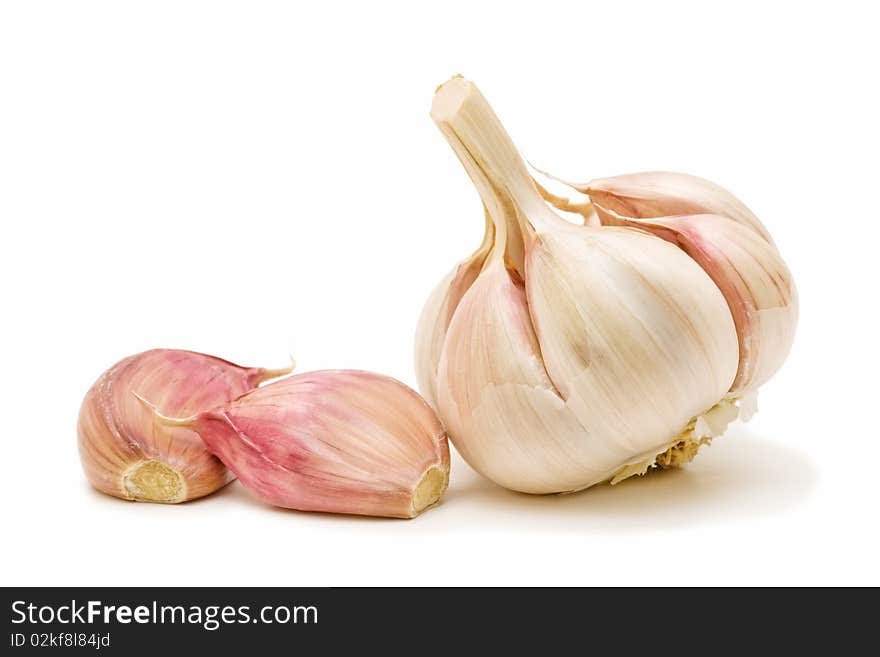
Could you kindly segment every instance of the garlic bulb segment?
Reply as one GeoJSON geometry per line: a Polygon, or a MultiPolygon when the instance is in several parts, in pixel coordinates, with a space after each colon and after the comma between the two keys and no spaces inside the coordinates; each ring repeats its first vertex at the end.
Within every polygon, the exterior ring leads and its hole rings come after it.
{"type": "Polygon", "coordinates": [[[156,349],[123,359],[101,375],[85,396],[78,419],[78,441],[81,460],[86,476],[93,487],[107,494],[127,500],[168,503],[182,502],[208,495],[232,480],[232,474],[203,444],[196,433],[187,428],[162,426],[156,423],[153,414],[133,396],[139,394],[166,415],[188,415],[215,407],[239,396],[266,380],[288,373],[292,368],[277,370],[242,367],[208,355],[188,351],[156,349]]]}
{"type": "Polygon", "coordinates": [[[616,228],[582,229],[564,227],[538,235],[528,255],[526,284],[530,311],[547,372],[585,430],[582,439],[593,463],[601,464],[606,475],[636,455],[654,456],[665,450],[692,418],[706,412],[725,396],[735,376],[739,353],[733,321],[722,294],[700,267],[675,247],[643,232],[616,228]]]}
{"type": "Polygon", "coordinates": [[[494,230],[493,225],[487,214],[486,219],[486,229],[483,242],[475,253],[455,267],[435,288],[430,295],[421,314],[416,330],[415,369],[418,385],[426,401],[436,409],[435,382],[437,375],[441,350],[451,318],[464,294],[476,279],[483,265],[493,242],[494,230]]]}
{"type": "MultiPolygon", "coordinates": [[[[781,366],[789,352],[794,338],[798,312],[797,294],[792,277],[766,229],[749,209],[734,196],[714,183],[686,174],[663,172],[651,172],[604,178],[581,184],[563,183],[590,197],[588,201],[577,206],[569,199],[544,193],[544,199],[559,209],[567,210],[571,207],[590,207],[595,210],[601,225],[639,227],[679,246],[706,271],[725,296],[736,323],[740,352],[738,373],[729,393],[734,398],[755,390],[769,379],[781,366]]],[[[550,178],[564,182],[552,175],[540,172],[550,178]]]]}
{"type": "Polygon", "coordinates": [[[642,228],[678,246],[704,269],[724,295],[735,321],[739,343],[739,365],[737,374],[730,391],[731,396],[738,397],[756,389],[772,377],[786,359],[793,342],[798,317],[798,297],[792,276],[777,249],[744,224],[718,215],[691,215],[642,219],[624,218],[606,210],[604,221],[642,228]]]}
{"type": "Polygon", "coordinates": [[[445,433],[435,413],[417,393],[392,378],[367,372],[335,370],[300,374],[260,387],[221,407],[185,418],[172,418],[156,413],[157,420],[164,425],[194,429],[214,454],[233,471],[249,493],[267,503],[289,509],[410,518],[439,501],[447,487],[449,471],[449,452],[445,433]]]}
{"type": "Polygon", "coordinates": [[[585,183],[565,183],[580,192],[588,195],[595,205],[599,216],[604,218],[603,211],[607,210],[617,214],[635,219],[694,214],[707,214],[725,217],[752,229],[772,245],[772,239],[768,231],[753,213],[735,196],[717,184],[698,177],[676,172],[645,172],[598,179],[585,183]]]}
{"type": "Polygon", "coordinates": [[[532,325],[524,286],[499,260],[494,258],[463,298],[450,324],[437,378],[438,406],[450,437],[466,461],[480,473],[504,487],[524,492],[543,493],[580,488],[587,480],[598,478],[601,474],[583,455],[580,442],[583,430],[577,418],[554,387],[542,363],[539,344],[532,325]]]}
{"type": "Polygon", "coordinates": [[[738,347],[735,326],[723,294],[698,264],[673,245],[638,228],[570,224],[550,210],[492,109],[472,83],[457,77],[438,88],[431,114],[475,184],[495,226],[494,242],[481,271],[455,308],[444,339],[434,388],[439,412],[456,447],[475,469],[505,487],[531,493],[566,492],[641,472],[658,460],[680,462],[691,437],[698,419],[722,404],[738,369],[738,347]]]}

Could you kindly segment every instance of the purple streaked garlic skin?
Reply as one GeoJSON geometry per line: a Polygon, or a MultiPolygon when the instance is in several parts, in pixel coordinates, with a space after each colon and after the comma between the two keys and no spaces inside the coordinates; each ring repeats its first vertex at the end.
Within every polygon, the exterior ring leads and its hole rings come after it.
{"type": "Polygon", "coordinates": [[[193,429],[216,456],[236,475],[249,493],[268,504],[295,510],[410,518],[439,501],[447,487],[450,461],[446,434],[436,414],[416,392],[393,378],[363,371],[326,370],[292,376],[259,388],[221,407],[185,418],[156,417],[160,423],[193,429]]]}
{"type": "Polygon", "coordinates": [[[289,372],[290,368],[279,370],[243,367],[209,355],[182,350],[154,349],[123,359],[102,374],[85,396],[78,419],[78,439],[81,461],[87,478],[94,488],[109,495],[128,500],[167,503],[178,503],[205,496],[224,486],[235,477],[206,447],[195,432],[188,428],[163,426],[156,422],[153,414],[133,394],[138,394],[164,414],[185,416],[215,407],[238,397],[267,380],[289,372]]]}

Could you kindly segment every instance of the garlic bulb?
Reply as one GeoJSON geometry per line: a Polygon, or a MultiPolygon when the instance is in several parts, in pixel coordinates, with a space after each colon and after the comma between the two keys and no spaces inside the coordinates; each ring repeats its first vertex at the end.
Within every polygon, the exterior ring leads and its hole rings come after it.
{"type": "Polygon", "coordinates": [[[237,397],[268,379],[288,373],[291,369],[273,370],[241,367],[212,356],[188,351],[156,349],[125,358],[103,373],[87,393],[81,407],[78,424],[78,437],[81,460],[88,481],[98,490],[123,499],[154,502],[175,503],[194,499],[211,493],[232,480],[232,474],[206,447],[194,432],[186,428],[158,426],[152,415],[134,395],[140,395],[163,412],[172,415],[187,415],[214,407],[237,397]]]}
{"type": "Polygon", "coordinates": [[[225,405],[184,418],[172,418],[157,412],[158,424],[195,430],[207,446],[231,469],[249,492],[271,505],[300,510],[411,518],[440,500],[447,486],[449,471],[449,453],[445,432],[432,408],[414,391],[390,377],[359,371],[334,370],[300,374],[260,387],[225,405]]]}
{"type": "MultiPolygon", "coordinates": [[[[439,87],[430,113],[477,187],[490,220],[483,246],[440,284],[425,307],[417,332],[416,367],[421,389],[437,408],[453,443],[476,470],[505,487],[529,493],[567,492],[645,472],[651,466],[674,467],[692,458],[698,446],[719,435],[741,410],[740,397],[729,392],[737,380],[764,378],[772,362],[740,377],[740,341],[728,301],[745,292],[732,283],[725,291],[712,278],[715,255],[722,248],[732,263],[717,266],[729,279],[746,267],[734,252],[738,249],[759,259],[774,251],[751,214],[728,199],[687,206],[692,212],[730,212],[747,236],[730,229],[703,260],[694,257],[675,240],[662,239],[622,215],[612,225],[587,203],[577,206],[588,219],[582,226],[569,223],[551,210],[490,106],[472,83],[457,77],[439,87]],[[752,235],[766,247],[756,248],[752,235]]],[[[694,244],[714,239],[718,222],[676,228],[695,235],[694,244]]],[[[760,349],[780,349],[769,340],[760,349]]],[[[560,205],[576,206],[556,197],[560,205]]]]}

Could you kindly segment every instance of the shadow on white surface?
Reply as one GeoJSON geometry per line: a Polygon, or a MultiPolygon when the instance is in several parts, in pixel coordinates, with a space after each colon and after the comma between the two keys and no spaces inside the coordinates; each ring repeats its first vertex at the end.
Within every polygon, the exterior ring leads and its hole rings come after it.
{"type": "Polygon", "coordinates": [[[360,516],[299,512],[270,506],[251,497],[237,481],[210,496],[180,506],[121,504],[116,499],[90,489],[92,502],[106,502],[105,510],[117,515],[121,523],[133,518],[159,520],[204,518],[221,511],[224,520],[234,516],[237,522],[279,523],[292,528],[310,526],[366,525],[384,533],[439,531],[446,533],[460,529],[528,532],[609,529],[615,532],[670,527],[687,528],[783,514],[803,504],[813,492],[818,479],[817,470],[805,452],[749,433],[748,429],[738,425],[701,452],[692,463],[679,470],[655,472],[643,477],[633,477],[615,486],[605,485],[568,495],[533,496],[505,490],[477,474],[453,450],[452,479],[443,503],[410,521],[360,516]]]}
{"type": "Polygon", "coordinates": [[[524,528],[582,529],[593,526],[641,528],[722,523],[738,518],[764,516],[783,513],[805,502],[815,487],[818,478],[816,469],[806,453],[750,434],[743,427],[737,427],[702,451],[692,463],[679,470],[656,471],[642,477],[634,477],[614,486],[605,485],[568,495],[534,496],[507,491],[481,477],[458,458],[449,490],[441,508],[451,514],[454,507],[471,506],[470,512],[461,514],[462,524],[477,524],[485,528],[510,526],[514,518],[524,528]],[[483,512],[475,513],[478,506],[483,512]]]}

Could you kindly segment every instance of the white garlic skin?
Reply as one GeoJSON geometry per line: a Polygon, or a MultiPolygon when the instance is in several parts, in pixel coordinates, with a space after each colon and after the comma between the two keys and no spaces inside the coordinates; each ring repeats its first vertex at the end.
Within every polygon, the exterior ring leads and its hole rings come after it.
{"type": "Polygon", "coordinates": [[[580,184],[567,183],[573,188],[590,196],[602,217],[602,210],[608,210],[619,215],[636,219],[701,214],[710,214],[726,217],[752,229],[768,242],[773,243],[769,232],[751,210],[734,195],[719,185],[703,178],[676,172],[654,171],[608,177],[580,184]]]}
{"type": "MultiPolygon", "coordinates": [[[[579,184],[565,183],[588,196],[602,224],[640,228],[677,245],[698,263],[722,291],[734,316],[740,347],[740,362],[737,376],[729,393],[733,398],[755,391],[775,374],[788,356],[794,340],[799,308],[797,292],[792,275],[767,230],[752,212],[732,194],[717,184],[694,176],[671,172],[649,172],[610,177],[579,184]]],[[[550,199],[559,208],[567,199],[550,199]]]]}
{"type": "Polygon", "coordinates": [[[418,385],[425,400],[436,409],[436,379],[441,353],[450,321],[461,299],[476,279],[485,260],[488,248],[482,248],[454,268],[435,288],[429,296],[421,315],[416,331],[415,368],[418,385]]]}
{"type": "Polygon", "coordinates": [[[438,408],[455,445],[474,469],[507,488],[530,493],[566,492],[611,479],[622,467],[663,453],[692,418],[708,410],[724,396],[735,376],[738,350],[732,318],[721,293],[703,271],[680,250],[638,230],[604,228],[572,234],[564,227],[540,235],[527,253],[526,284],[518,283],[498,259],[489,264],[458,305],[446,336],[437,379],[438,408]]]}
{"type": "Polygon", "coordinates": [[[787,358],[793,343],[797,324],[799,303],[793,278],[777,249],[749,227],[724,217],[712,215],[689,215],[652,219],[649,223],[641,221],[637,225],[676,244],[706,271],[724,295],[735,321],[739,343],[739,369],[728,395],[738,397],[757,390],[777,372],[787,358]]]}

